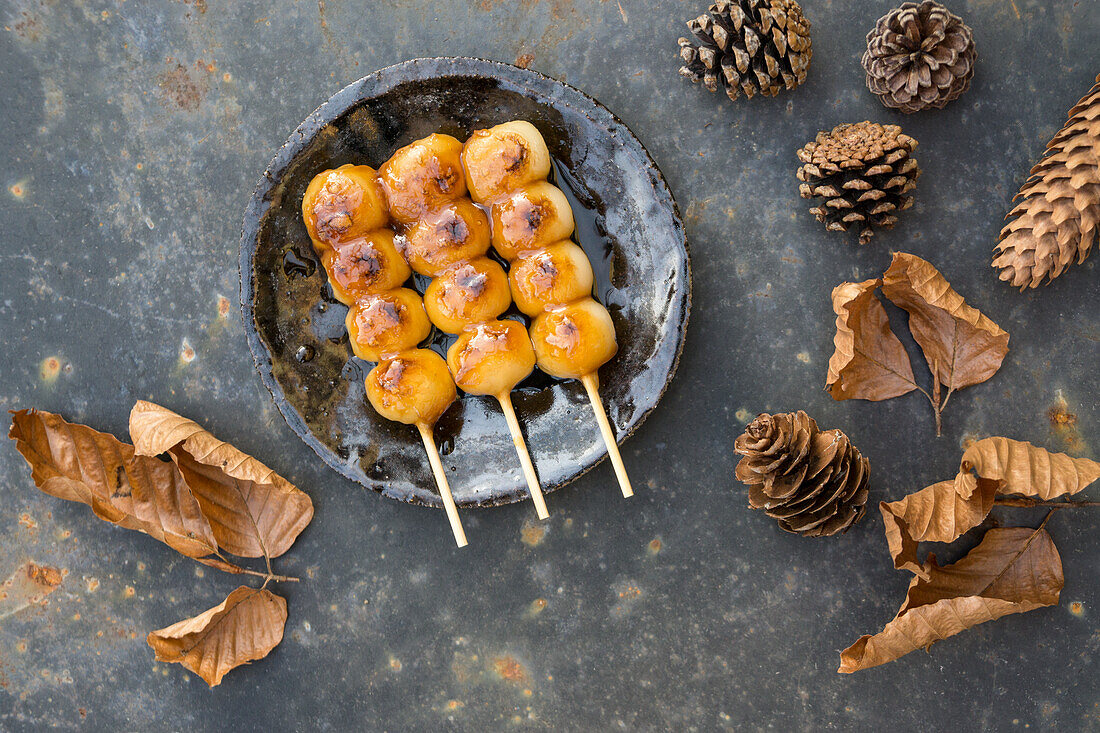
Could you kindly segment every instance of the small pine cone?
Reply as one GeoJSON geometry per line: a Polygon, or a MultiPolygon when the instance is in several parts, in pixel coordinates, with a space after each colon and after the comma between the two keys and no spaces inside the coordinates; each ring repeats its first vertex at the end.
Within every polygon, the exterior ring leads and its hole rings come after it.
{"type": "Polygon", "coordinates": [[[945,7],[934,0],[924,0],[920,3],[908,2],[879,19],[874,30],[867,35],[867,50],[862,59],[868,88],[877,95],[885,106],[910,113],[929,108],[939,109],[960,96],[968,89],[973,76],[976,53],[971,29],[945,7]]]}
{"type": "Polygon", "coordinates": [[[808,21],[804,18],[800,5],[794,0],[715,0],[707,12],[686,23],[695,38],[680,38],[681,75],[695,82],[702,82],[709,91],[716,92],[721,84],[729,99],[737,99],[742,93],[750,99],[758,92],[766,96],[775,96],[783,88],[791,90],[804,82],[812,53],[808,21]]]}
{"type": "Polygon", "coordinates": [[[798,158],[804,163],[797,172],[801,197],[823,200],[809,211],[830,231],[847,231],[853,224],[859,232],[859,244],[865,244],[873,237],[873,227],[892,228],[897,220],[896,213],[912,207],[913,198],[907,194],[915,188],[920,172],[916,162],[910,155],[917,144],[916,140],[902,133],[898,126],[865,122],[839,125],[830,132],[819,132],[815,139],[797,152],[798,158]]]}
{"type": "Polygon", "coordinates": [[[1100,74],[1094,86],[1070,112],[1068,122],[1049,143],[1042,159],[1032,170],[1029,178],[1015,198],[1019,201],[1006,218],[1013,218],[1001,231],[993,266],[1000,271],[1000,279],[1020,288],[1035,288],[1058,277],[1075,261],[1079,265],[1088,256],[1100,230],[1100,74]]]}
{"type": "Polygon", "coordinates": [[[869,463],[840,430],[821,431],[814,420],[802,411],[792,413],[758,415],[735,442],[735,451],[743,457],[736,467],[736,478],[749,485],[749,506],[764,510],[786,531],[812,537],[827,536],[845,532],[863,516],[868,495],[869,463]]]}

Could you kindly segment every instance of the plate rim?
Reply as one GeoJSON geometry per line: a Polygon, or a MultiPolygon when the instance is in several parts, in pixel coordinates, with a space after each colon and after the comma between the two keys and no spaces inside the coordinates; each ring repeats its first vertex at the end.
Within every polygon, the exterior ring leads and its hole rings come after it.
{"type": "MultiPolygon", "coordinates": [[[[437,56],[413,58],[383,67],[347,84],[325,100],[294,129],[266,166],[244,210],[238,256],[239,302],[248,344],[255,368],[280,415],[295,434],[331,469],[346,479],[391,499],[422,506],[442,509],[442,503],[428,503],[415,496],[400,497],[387,493],[385,481],[364,480],[346,473],[338,455],[321,442],[290,403],[282,386],[275,377],[273,359],[255,323],[254,274],[255,243],[262,211],[270,205],[269,194],[279,177],[298,152],[288,154],[291,146],[313,136],[336,117],[347,112],[366,97],[361,94],[363,87],[397,71],[433,63],[464,63],[509,70],[510,75],[519,72],[542,82],[560,86],[577,95],[606,115],[625,132],[642,153],[654,174],[655,186],[664,189],[672,206],[671,214],[684,255],[685,285],[683,292],[683,318],[677,327],[678,335],[671,365],[655,401],[624,431],[613,425],[619,445],[633,435],[660,403],[677,373],[687,336],[693,300],[693,279],[689,244],[679,205],[662,171],[648,150],[628,125],[599,100],[566,82],[534,70],[496,60],[472,56],[437,56]],[[333,115],[328,113],[329,107],[338,109],[333,115]]],[[[529,498],[526,486],[518,490],[477,501],[459,501],[460,508],[491,507],[520,502],[529,498]]],[[[597,458],[566,479],[542,488],[544,493],[551,493],[577,480],[607,459],[608,453],[605,445],[597,458]]],[[[433,73],[420,78],[441,78],[447,74],[433,73]]],[[[469,69],[456,70],[456,76],[469,75],[469,69]]]]}

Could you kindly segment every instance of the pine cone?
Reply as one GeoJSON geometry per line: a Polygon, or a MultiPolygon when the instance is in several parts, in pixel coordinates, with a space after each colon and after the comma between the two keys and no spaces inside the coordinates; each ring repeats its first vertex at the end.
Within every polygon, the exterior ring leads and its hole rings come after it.
{"type": "Polygon", "coordinates": [[[1006,218],[1015,218],[1002,229],[993,264],[1000,271],[999,278],[1021,288],[1034,288],[1061,275],[1076,260],[1079,265],[1087,257],[1100,230],[1100,74],[1094,86],[1070,112],[1068,121],[1049,143],[1042,159],[1031,171],[1029,178],[1015,198],[1020,200],[1006,218]]]}
{"type": "Polygon", "coordinates": [[[708,90],[716,92],[721,82],[729,99],[735,99],[742,93],[750,99],[758,92],[766,96],[776,96],[782,87],[791,90],[804,82],[812,53],[808,21],[804,18],[800,5],[794,0],[715,0],[707,12],[686,23],[695,39],[679,38],[680,56],[684,63],[678,72],[695,83],[701,81],[708,90]]]}
{"type": "Polygon", "coordinates": [[[798,180],[803,181],[799,188],[802,197],[808,199],[817,197],[825,200],[809,211],[831,231],[847,231],[852,224],[859,228],[859,244],[865,244],[873,237],[873,227],[892,228],[897,220],[896,212],[911,208],[913,200],[907,193],[915,188],[920,169],[910,154],[917,145],[917,140],[901,133],[899,126],[865,122],[839,125],[830,132],[819,132],[815,139],[797,152],[798,157],[804,164],[797,171],[798,180]]]}
{"type": "Polygon", "coordinates": [[[812,537],[829,536],[846,531],[863,516],[868,495],[869,463],[840,430],[820,431],[815,421],[802,411],[792,413],[758,415],[735,442],[735,451],[743,457],[736,467],[736,478],[749,485],[749,501],[752,508],[763,509],[786,531],[812,537]]]}
{"type": "Polygon", "coordinates": [[[934,0],[924,0],[920,3],[908,2],[879,19],[874,30],[867,35],[867,50],[862,59],[868,88],[888,107],[911,113],[927,108],[942,108],[968,90],[973,73],[976,54],[971,29],[945,7],[934,0]]]}

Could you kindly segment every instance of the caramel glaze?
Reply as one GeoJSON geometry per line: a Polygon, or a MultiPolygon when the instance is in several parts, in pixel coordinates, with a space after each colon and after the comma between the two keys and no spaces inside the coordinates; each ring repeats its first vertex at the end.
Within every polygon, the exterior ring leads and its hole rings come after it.
{"type": "MultiPolygon", "coordinates": [[[[430,335],[431,326],[419,294],[402,286],[412,271],[398,250],[393,230],[389,228],[390,218],[386,193],[377,173],[368,166],[347,165],[318,174],[307,187],[302,206],[304,222],[327,273],[335,297],[349,306],[346,322],[353,353],[368,361],[378,362],[365,381],[368,398],[379,413],[388,419],[431,426],[456,398],[455,387],[442,359],[436,353],[415,347],[430,335]]],[[[435,190],[456,184],[437,170],[430,176],[435,190]]]]}
{"type": "Polygon", "coordinates": [[[425,307],[432,322],[442,331],[459,336],[447,353],[447,363],[458,387],[472,394],[506,396],[535,366],[534,352],[522,324],[497,319],[512,305],[507,275],[501,266],[485,256],[491,244],[491,231],[487,214],[466,196],[467,187],[461,155],[462,145],[452,137],[433,135],[408,145],[384,166],[382,180],[393,208],[396,200],[404,213],[418,212],[416,220],[406,219],[404,236],[399,242],[403,255],[416,273],[432,278],[424,293],[425,307]],[[429,185],[430,192],[418,201],[409,201],[407,181],[433,181],[433,171],[458,172],[459,180],[447,180],[447,190],[429,185]]]}

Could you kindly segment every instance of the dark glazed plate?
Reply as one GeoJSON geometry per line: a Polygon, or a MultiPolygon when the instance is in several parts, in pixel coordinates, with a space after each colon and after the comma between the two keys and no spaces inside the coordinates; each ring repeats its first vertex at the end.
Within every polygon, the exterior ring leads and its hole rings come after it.
{"type": "MultiPolygon", "coordinates": [[[[463,139],[472,131],[516,118],[531,121],[544,135],[555,162],[556,183],[571,197],[577,221],[576,239],[589,255],[597,274],[596,296],[608,307],[616,326],[620,352],[600,370],[601,391],[610,419],[620,438],[630,434],[656,405],[674,373],[683,344],[690,305],[690,272],[684,232],[675,202],[657,166],[634,135],[604,106],[572,87],[532,71],[497,62],[468,58],[414,59],[374,73],[342,89],[303,122],[273,159],[245,212],[240,261],[242,303],[249,345],[263,380],[289,426],[336,471],[391,498],[414,503],[441,506],[416,428],[381,419],[366,401],[363,380],[370,366],[352,357],[344,328],[345,307],[334,301],[300,218],[300,203],[307,184],[321,170],[351,162],[379,166],[398,148],[438,130],[463,139]]],[[[463,396],[443,417],[435,430],[456,501],[461,507],[495,505],[526,499],[527,491],[503,415],[493,399],[463,396]]],[[[537,371],[512,395],[544,491],[553,491],[595,465],[606,453],[582,385],[552,380],[537,371]]]]}

